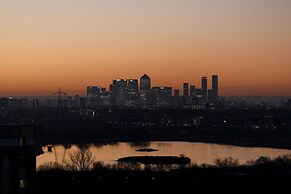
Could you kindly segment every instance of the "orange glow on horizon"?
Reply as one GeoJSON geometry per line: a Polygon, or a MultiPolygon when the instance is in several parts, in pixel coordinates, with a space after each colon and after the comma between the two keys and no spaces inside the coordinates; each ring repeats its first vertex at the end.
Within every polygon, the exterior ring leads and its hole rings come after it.
{"type": "Polygon", "coordinates": [[[0,2],[0,18],[4,18],[0,36],[0,96],[50,95],[61,86],[65,91],[72,95],[76,94],[85,95],[87,85],[96,85],[107,88],[113,79],[122,78],[134,78],[138,79],[145,73],[152,77],[152,86],[171,86],[175,89],[182,89],[183,82],[189,82],[197,87],[201,87],[201,76],[208,76],[208,87],[211,87],[211,74],[219,75],[220,95],[262,95],[291,96],[291,35],[291,3],[287,1],[277,2],[266,0],[260,0],[244,2],[235,0],[226,4],[223,0],[211,1],[204,1],[200,0],[179,2],[170,0],[166,1],[140,1],[126,0],[125,2],[91,1],[82,2],[76,1],[47,2],[42,4],[38,1],[28,0],[29,3],[0,2]]]}

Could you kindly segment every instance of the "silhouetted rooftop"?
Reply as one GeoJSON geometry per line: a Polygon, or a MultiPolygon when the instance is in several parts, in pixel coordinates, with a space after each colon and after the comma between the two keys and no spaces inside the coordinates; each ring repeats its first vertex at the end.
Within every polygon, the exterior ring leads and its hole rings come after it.
{"type": "Polygon", "coordinates": [[[150,79],[150,77],[146,74],[145,74],[140,78],[143,79],[150,79]]]}

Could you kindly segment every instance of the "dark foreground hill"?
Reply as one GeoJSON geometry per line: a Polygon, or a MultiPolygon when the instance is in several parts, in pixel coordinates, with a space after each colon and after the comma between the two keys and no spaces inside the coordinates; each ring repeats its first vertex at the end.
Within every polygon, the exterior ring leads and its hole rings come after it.
{"type": "Polygon", "coordinates": [[[230,169],[198,169],[176,170],[168,172],[146,171],[107,170],[80,172],[58,171],[36,172],[35,192],[45,194],[60,193],[81,194],[109,194],[113,193],[140,194],[167,194],[171,193],[175,194],[186,193],[230,193],[228,194],[241,193],[247,194],[252,193],[261,194],[272,193],[276,194],[285,193],[291,193],[290,183],[291,181],[291,172],[287,169],[278,171],[265,169],[239,168],[230,169]]]}

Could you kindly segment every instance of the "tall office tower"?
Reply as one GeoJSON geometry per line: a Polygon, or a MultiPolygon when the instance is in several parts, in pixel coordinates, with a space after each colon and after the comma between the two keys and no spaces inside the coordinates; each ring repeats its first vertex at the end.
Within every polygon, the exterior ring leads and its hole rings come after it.
{"type": "Polygon", "coordinates": [[[113,91],[113,83],[109,85],[109,92],[112,93],[113,91]]]}
{"type": "Polygon", "coordinates": [[[128,97],[127,106],[132,107],[138,107],[139,101],[139,97],[138,84],[138,80],[136,79],[129,79],[128,82],[128,87],[127,85],[128,91],[128,97]]]}
{"type": "Polygon", "coordinates": [[[138,95],[138,80],[136,79],[129,79],[128,82],[128,91],[130,95],[138,95]]]}
{"type": "Polygon", "coordinates": [[[140,78],[140,95],[142,106],[142,107],[146,107],[147,96],[150,94],[151,90],[151,80],[149,76],[145,74],[140,78]]]}
{"type": "Polygon", "coordinates": [[[111,106],[112,101],[111,100],[111,92],[106,90],[106,88],[101,88],[100,101],[101,106],[103,107],[107,107],[111,106]]]}
{"type": "Polygon", "coordinates": [[[99,104],[100,106],[100,87],[98,86],[88,86],[87,89],[87,98],[86,103],[87,101],[87,107],[94,108],[98,106],[99,104]]]}
{"type": "Polygon", "coordinates": [[[157,106],[159,108],[169,107],[173,105],[172,100],[172,87],[153,87],[152,90],[156,98],[157,106]]]}
{"type": "Polygon", "coordinates": [[[207,91],[208,93],[207,84],[207,77],[205,76],[203,76],[201,82],[202,80],[202,95],[204,102],[207,102],[207,91]]]}
{"type": "Polygon", "coordinates": [[[113,102],[115,106],[122,107],[126,105],[126,102],[128,98],[127,81],[127,79],[116,79],[118,80],[113,80],[112,94],[113,96],[113,102]]]}
{"type": "Polygon", "coordinates": [[[192,99],[195,95],[195,86],[194,85],[190,85],[190,96],[192,99]]]}
{"type": "Polygon", "coordinates": [[[189,83],[183,83],[183,96],[185,97],[189,97],[189,83]]]}
{"type": "Polygon", "coordinates": [[[218,87],[218,75],[212,75],[212,93],[213,101],[216,102],[219,100],[218,87]]]}

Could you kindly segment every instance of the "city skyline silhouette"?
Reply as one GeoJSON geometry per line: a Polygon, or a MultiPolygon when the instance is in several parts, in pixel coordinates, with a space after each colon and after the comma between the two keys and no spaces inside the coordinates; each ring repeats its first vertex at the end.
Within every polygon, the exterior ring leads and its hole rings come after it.
{"type": "Polygon", "coordinates": [[[291,163],[291,0],[81,0],[0,0],[0,194],[105,193],[151,194],[204,193],[290,193],[291,163]]]}

